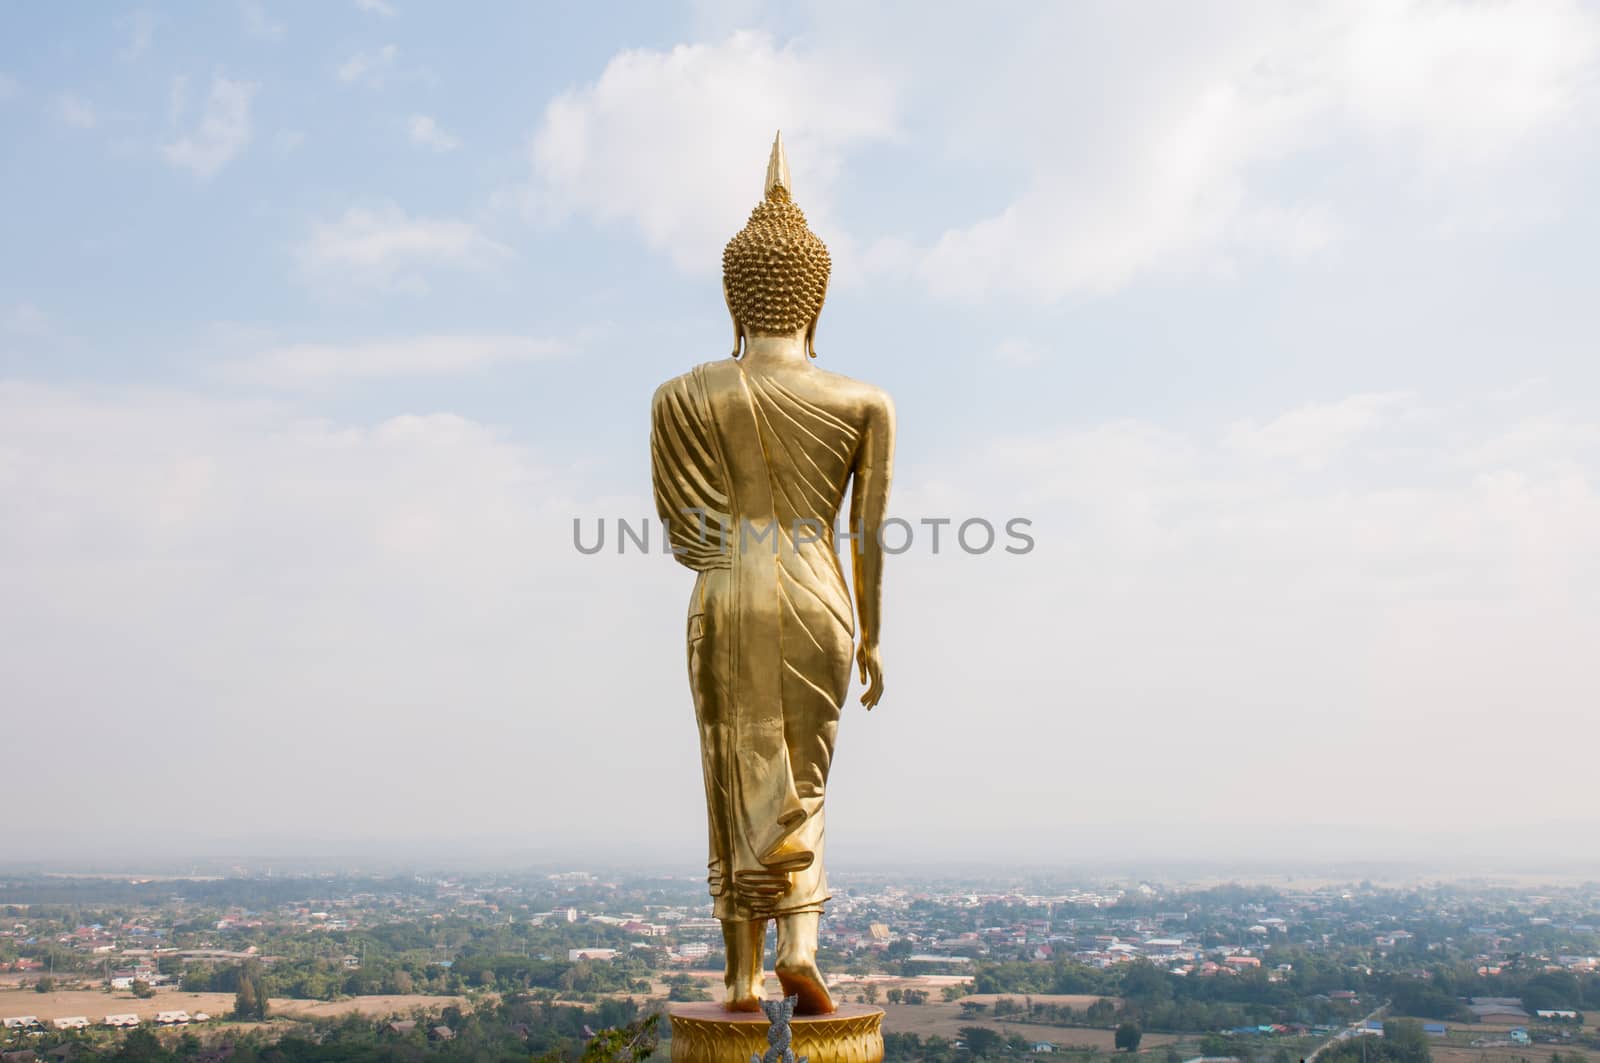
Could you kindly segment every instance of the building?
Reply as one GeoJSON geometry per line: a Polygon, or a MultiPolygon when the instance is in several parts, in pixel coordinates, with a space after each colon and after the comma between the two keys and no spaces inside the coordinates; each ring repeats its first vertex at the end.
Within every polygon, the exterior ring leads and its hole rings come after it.
{"type": "Polygon", "coordinates": [[[130,1013],[106,1015],[103,1020],[101,1025],[111,1028],[133,1028],[139,1026],[141,1021],[138,1015],[130,1013]]]}
{"type": "Polygon", "coordinates": [[[68,1030],[85,1029],[89,1027],[91,1021],[85,1016],[54,1018],[51,1022],[53,1027],[58,1030],[68,1030]]]}
{"type": "Polygon", "coordinates": [[[1522,1006],[1521,998],[1493,997],[1472,997],[1468,1006],[1478,1021],[1484,1023],[1497,1023],[1520,1024],[1526,1023],[1530,1017],[1528,1013],[1522,1006]]]}
{"type": "Polygon", "coordinates": [[[610,961],[614,959],[618,950],[609,948],[581,948],[579,949],[570,949],[568,953],[568,962],[589,961],[610,961]]]}
{"type": "Polygon", "coordinates": [[[176,1011],[163,1011],[156,1014],[154,1021],[159,1025],[184,1025],[190,1021],[190,1017],[186,1011],[178,1010],[176,1011]]]}

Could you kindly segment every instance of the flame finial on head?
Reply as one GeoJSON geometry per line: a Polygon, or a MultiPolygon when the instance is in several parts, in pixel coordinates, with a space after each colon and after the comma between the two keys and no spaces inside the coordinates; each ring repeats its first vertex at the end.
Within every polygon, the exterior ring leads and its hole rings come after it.
{"type": "Polygon", "coordinates": [[[792,181],[780,130],[775,137],[770,156],[763,191],[763,199],[772,195],[774,188],[781,187],[792,197],[792,181]]]}
{"type": "Polygon", "coordinates": [[[807,352],[814,356],[814,328],[825,297],[831,264],[826,245],[808,228],[804,214],[792,200],[790,172],[780,132],[774,142],[767,169],[763,200],[757,205],[745,227],[728,242],[723,255],[724,287],[735,326],[737,356],[742,335],[780,335],[807,328],[807,352]]]}

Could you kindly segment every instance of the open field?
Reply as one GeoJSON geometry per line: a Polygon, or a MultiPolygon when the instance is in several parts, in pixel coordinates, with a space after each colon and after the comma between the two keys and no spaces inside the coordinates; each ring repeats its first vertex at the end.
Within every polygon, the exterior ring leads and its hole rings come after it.
{"type": "Polygon", "coordinates": [[[362,996],[336,1001],[293,1000],[274,997],[270,1002],[271,1013],[302,1018],[328,1018],[356,1013],[373,1018],[407,1013],[419,1007],[433,1013],[452,1005],[462,1006],[466,1001],[463,997],[409,994],[397,995],[362,996]]]}
{"type": "Polygon", "coordinates": [[[1518,1047],[1475,1048],[1434,1044],[1432,1048],[1433,1063],[1517,1063],[1521,1061],[1547,1061],[1552,1052],[1559,1051],[1564,1059],[1576,1054],[1583,1056],[1593,1063],[1600,1061],[1600,1053],[1585,1048],[1536,1044],[1518,1047]]]}
{"type": "Polygon", "coordinates": [[[1120,1001],[1115,997],[1105,998],[1091,994],[1044,994],[998,993],[996,994],[972,994],[962,997],[961,1001],[971,1001],[993,1006],[996,1001],[1003,998],[1011,1000],[1022,1006],[1029,1000],[1036,1004],[1065,1005],[1079,1010],[1087,1008],[1101,999],[1108,999],[1120,1009],[1120,1001]]]}
{"type": "MultiPolygon", "coordinates": [[[[55,1018],[86,1016],[96,1024],[108,1014],[137,1014],[142,1019],[152,1019],[157,1012],[182,1010],[192,1014],[202,1012],[214,1017],[222,1017],[233,1009],[234,998],[232,993],[190,993],[178,991],[163,991],[148,999],[139,999],[126,992],[107,993],[93,990],[67,990],[41,994],[32,990],[0,989],[0,1018],[33,1015],[45,1021],[55,1018]]],[[[359,997],[331,1002],[274,998],[270,1003],[272,1014],[308,1018],[324,1018],[356,1013],[372,1017],[408,1012],[418,1007],[434,1010],[463,1002],[459,996],[400,995],[359,997]]]]}
{"type": "MultiPolygon", "coordinates": [[[[955,1040],[962,1026],[985,1026],[999,1031],[1004,1035],[1018,1034],[1029,1039],[1051,1041],[1061,1045],[1094,1046],[1109,1054],[1114,1051],[1114,1029],[1080,1028],[997,1020],[988,1014],[976,1017],[965,1015],[957,1003],[931,1002],[925,1005],[881,1004],[886,1013],[884,1030],[900,1033],[914,1033],[924,1038],[933,1035],[955,1040]]],[[[1172,1035],[1147,1033],[1140,1044],[1142,1049],[1161,1047],[1180,1039],[1172,1035]]]]}

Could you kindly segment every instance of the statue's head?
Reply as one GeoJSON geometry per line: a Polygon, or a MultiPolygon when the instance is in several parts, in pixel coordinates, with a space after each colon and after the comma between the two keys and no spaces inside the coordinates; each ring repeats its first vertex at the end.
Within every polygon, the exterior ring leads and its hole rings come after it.
{"type": "Polygon", "coordinates": [[[723,254],[724,292],[735,329],[735,357],[744,335],[786,335],[805,329],[807,350],[814,357],[814,331],[825,297],[831,261],[825,244],[808,228],[804,214],[792,200],[788,167],[780,135],[775,141],[767,174],[764,199],[753,211],[746,226],[728,242],[723,254]]]}

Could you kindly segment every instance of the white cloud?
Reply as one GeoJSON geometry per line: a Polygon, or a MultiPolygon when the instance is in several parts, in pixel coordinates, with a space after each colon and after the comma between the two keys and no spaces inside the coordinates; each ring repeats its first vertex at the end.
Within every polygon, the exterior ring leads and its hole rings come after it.
{"type": "Polygon", "coordinates": [[[476,223],[456,219],[412,217],[393,203],[372,207],[352,207],[335,221],[318,223],[296,250],[297,263],[304,279],[323,285],[352,285],[380,289],[425,290],[424,272],[433,268],[486,270],[512,255],[510,249],[486,236],[476,223]]]}
{"type": "Polygon", "coordinates": [[[254,37],[269,40],[275,40],[282,37],[284,30],[283,24],[274,20],[269,16],[263,3],[258,0],[240,0],[240,10],[244,20],[247,33],[254,37]]]}
{"type": "Polygon", "coordinates": [[[412,143],[440,152],[448,152],[460,146],[458,140],[440,127],[434,118],[417,113],[409,118],[407,124],[408,135],[412,143]]]}
{"type": "Polygon", "coordinates": [[[1142,14],[1129,10],[1053,9],[1022,34],[1007,71],[975,90],[968,119],[953,126],[957,149],[1026,173],[1009,205],[984,218],[950,228],[930,247],[920,271],[937,294],[977,299],[998,293],[1042,301],[1107,294],[1151,273],[1228,270],[1236,259],[1311,255],[1339,240],[1349,227],[1331,178],[1286,184],[1273,178],[1287,166],[1321,167],[1317,153],[1337,148],[1385,186],[1380,195],[1417,197],[1416,214],[1502,217],[1539,208],[1496,201],[1523,198],[1501,184],[1510,172],[1538,180],[1535,150],[1591,108],[1600,50],[1600,17],[1576,3],[1511,2],[1490,4],[1372,3],[1169,11],[1171,25],[1154,34],[1142,14]],[[1087,54],[1083,62],[1055,63],[1052,48],[1065,39],[1112,41],[1111,58],[1087,54]],[[1396,172],[1432,182],[1414,193],[1394,186],[1396,172]],[[1028,107],[1006,107],[1005,100],[1030,100],[1028,107]]]}
{"type": "MultiPolygon", "coordinates": [[[[114,800],[116,767],[135,759],[162,780],[148,797],[161,804],[191,784],[177,766],[225,759],[232,773],[254,773],[288,760],[353,792],[381,782],[439,723],[496,736],[476,762],[490,794],[526,792],[529,778],[543,798],[580,784],[590,765],[570,755],[594,734],[595,716],[567,711],[602,674],[638,755],[693,762],[694,736],[673,713],[643,719],[625,708],[646,704],[651,674],[681,680],[681,644],[640,637],[621,674],[607,654],[619,632],[616,602],[645,603],[656,619],[682,609],[683,575],[665,557],[583,558],[571,546],[572,517],[594,506],[556,463],[489,426],[445,411],[331,423],[274,403],[227,402],[168,392],[97,392],[0,383],[0,491],[19,518],[0,521],[0,574],[8,607],[0,610],[0,666],[7,705],[88,734],[118,734],[77,763],[89,783],[50,803],[48,823],[75,836],[133,828],[144,813],[114,800]]],[[[187,834],[258,835],[326,806],[326,786],[258,811],[194,807],[182,816],[187,834]]],[[[454,833],[459,826],[433,800],[401,794],[363,825],[380,833],[454,833]]],[[[567,836],[578,842],[598,825],[620,829],[635,810],[600,808],[567,836]]],[[[663,802],[690,824],[698,800],[696,775],[663,802]]],[[[563,828],[552,823],[539,842],[553,841],[563,828]]],[[[630,647],[640,622],[624,620],[630,647]]],[[[644,513],[636,496],[622,512],[644,513]]]]}
{"type": "Polygon", "coordinates": [[[258,87],[254,84],[229,80],[219,75],[214,76],[198,127],[164,146],[163,154],[171,165],[189,170],[200,179],[210,179],[247,147],[251,139],[251,104],[258,87]]]}
{"type": "MultiPolygon", "coordinates": [[[[1581,649],[1600,639],[1600,424],[1556,409],[1486,403],[1437,408],[1413,397],[1359,395],[1248,418],[1243,425],[1175,430],[1140,420],[1091,423],[1008,439],[951,468],[904,467],[894,509],[912,520],[927,514],[1032,517],[1036,549],[1022,558],[904,555],[889,570],[884,653],[893,705],[916,711],[916,723],[883,740],[863,726],[851,757],[897,756],[905,765],[938,765],[952,734],[963,734],[963,755],[989,763],[1021,728],[1042,748],[1102,748],[1128,738],[1128,720],[1140,720],[1139,760],[1153,800],[1134,819],[1150,824],[1194,817],[1236,823],[1260,815],[1260,793],[1272,792],[1275,816],[1317,823],[1349,762],[1377,733],[1398,749],[1428,744],[1446,753],[1405,782],[1402,824],[1409,831],[1450,824],[1494,805],[1489,794],[1460,807],[1449,764],[1494,758],[1506,718],[1572,736],[1548,791],[1520,809],[1534,820],[1577,798],[1600,726],[1591,711],[1600,687],[1581,649]],[[1251,765],[1249,787],[1197,795],[1178,782],[1198,765],[1229,762],[1242,740],[1321,754],[1251,765]],[[970,706],[1003,701],[1009,727],[975,734],[970,706]]],[[[984,780],[994,807],[1044,806],[1018,833],[1061,830],[1080,821],[1067,789],[1054,782],[999,774],[984,780]]],[[[927,780],[936,817],[960,817],[959,799],[931,785],[939,766],[864,784],[864,808],[927,780]]],[[[1381,815],[1392,791],[1340,798],[1351,821],[1381,815]]],[[[1113,785],[1126,762],[1111,757],[1088,785],[1113,785]]]]}
{"type": "Polygon", "coordinates": [[[14,77],[0,71],[0,103],[6,102],[20,94],[20,86],[14,77]]]}
{"type": "Polygon", "coordinates": [[[1262,425],[1248,419],[1229,426],[1223,437],[1223,445],[1241,455],[1272,459],[1292,459],[1311,467],[1324,466],[1365,435],[1381,426],[1387,414],[1406,399],[1401,393],[1355,395],[1333,403],[1313,403],[1280,415],[1262,425]]]}
{"type": "Polygon", "coordinates": [[[356,7],[363,12],[379,15],[383,17],[393,17],[397,12],[395,8],[384,0],[354,0],[356,7]]]}
{"type": "Polygon", "coordinates": [[[781,127],[794,173],[796,199],[829,241],[842,238],[827,225],[832,189],[849,148],[889,137],[894,127],[895,93],[891,80],[868,63],[793,43],[778,48],[767,34],[740,32],[714,44],[681,45],[668,51],[630,50],[613,56],[595,83],[562,93],[547,106],[533,141],[533,177],[528,203],[532,215],[550,221],[572,213],[639,228],[649,246],[665,251],[679,267],[700,272],[716,268],[722,247],[759,200],[767,153],[775,131],[781,127]]]}
{"type": "Polygon", "coordinates": [[[1495,4],[1372,3],[1349,25],[1347,43],[1333,55],[1335,83],[1362,127],[1403,137],[1427,165],[1440,169],[1498,161],[1568,123],[1591,96],[1600,52],[1600,21],[1593,10],[1573,0],[1525,1],[1495,4]]]}
{"type": "MultiPolygon", "coordinates": [[[[989,772],[982,807],[947,783],[953,735],[974,763],[1004,763],[1022,732],[1037,749],[1118,748],[1138,720],[1139,796],[1115,818],[1145,825],[1252,821],[1270,792],[1274,816],[1320,822],[1332,791],[1350,820],[1379,816],[1410,831],[1448,826],[1502,806],[1504,794],[1456,787],[1461,766],[1503,755],[1505,720],[1565,738],[1543,750],[1544,782],[1518,809],[1531,818],[1587,804],[1599,689],[1586,652],[1600,637],[1600,436],[1594,424],[1550,408],[1430,410],[1415,398],[1390,400],[1317,471],[1239,451],[1225,426],[1175,432],[1137,421],[1090,424],[1004,441],[953,467],[902,462],[898,515],[1032,516],[1036,550],[1021,557],[946,552],[892,558],[886,580],[884,652],[889,698],[870,718],[849,707],[830,810],[839,843],[895,836],[938,857],[989,843],[997,806],[1022,845],[1063,836],[1106,814],[1079,796],[1126,781],[1126,757],[1077,757],[1072,772],[989,772]],[[1393,747],[1436,750],[1409,765],[1403,789],[1338,790],[1376,735],[1393,747]],[[1252,760],[1245,785],[1193,787],[1196,770],[1237,760],[1240,743],[1318,754],[1252,760]],[[891,798],[911,787],[930,827],[909,827],[891,798]],[[974,706],[1004,704],[1005,727],[974,727],[974,706]],[[1349,475],[1381,461],[1382,478],[1349,475]]],[[[0,523],[0,574],[12,608],[0,610],[0,666],[10,703],[86,734],[141,720],[117,745],[86,744],[82,785],[60,795],[38,822],[65,830],[88,815],[108,834],[133,823],[136,812],[107,801],[116,766],[132,755],[148,766],[158,804],[185,784],[176,768],[228,751],[230,771],[252,774],[290,757],[328,786],[286,793],[267,811],[189,807],[185,829],[254,834],[379,785],[442,717],[459,731],[489,734],[477,775],[485,834],[526,827],[522,811],[581,785],[592,764],[566,754],[606,727],[632,737],[609,754],[618,778],[646,779],[669,845],[690,853],[704,792],[695,773],[660,773],[661,763],[694,764],[694,731],[682,667],[681,620],[691,576],[662,556],[576,555],[571,519],[648,513],[642,490],[599,499],[560,464],[484,425],[444,411],[344,423],[309,417],[282,403],[226,402],[189,395],[56,388],[0,383],[0,489],[16,517],[0,523]],[[607,716],[566,711],[575,703],[604,703],[607,716]]],[[[398,791],[378,806],[356,802],[352,830],[389,837],[451,831],[450,810],[398,791]]],[[[571,839],[636,822],[638,793],[617,791],[585,804],[571,839]]],[[[1264,410],[1250,424],[1292,424],[1298,411],[1264,410]]],[[[1313,409],[1373,408],[1360,396],[1313,409]]]]}
{"type": "Polygon", "coordinates": [[[398,46],[388,43],[373,52],[356,52],[336,68],[336,77],[344,83],[358,83],[375,88],[381,87],[394,70],[399,54],[398,46]]]}
{"type": "Polygon", "coordinates": [[[552,340],[512,335],[463,334],[396,337],[347,343],[303,343],[272,347],[235,366],[233,374],[242,379],[286,388],[317,388],[344,381],[410,376],[429,376],[477,371],[496,365],[545,359],[560,353],[562,345],[552,340]]]}
{"type": "Polygon", "coordinates": [[[63,94],[56,99],[55,112],[60,121],[75,128],[90,129],[97,125],[97,114],[90,104],[78,97],[71,94],[63,94]]]}

